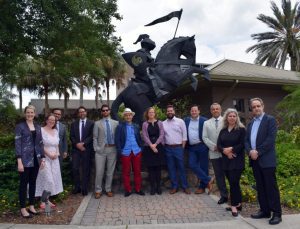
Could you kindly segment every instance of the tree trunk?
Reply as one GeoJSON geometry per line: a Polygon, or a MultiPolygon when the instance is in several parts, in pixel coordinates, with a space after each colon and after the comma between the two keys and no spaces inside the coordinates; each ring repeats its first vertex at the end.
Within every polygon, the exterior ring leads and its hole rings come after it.
{"type": "Polygon", "coordinates": [[[297,59],[296,58],[291,56],[290,59],[291,71],[299,71],[299,67],[297,65],[297,59]]]}
{"type": "Polygon", "coordinates": [[[49,112],[49,107],[48,96],[49,90],[48,89],[48,85],[47,84],[45,85],[44,86],[45,93],[44,91],[45,95],[45,114],[46,116],[49,112]]]}
{"type": "Polygon", "coordinates": [[[19,110],[21,114],[22,112],[22,105],[23,99],[22,92],[22,88],[18,88],[19,98],[19,110]]]}
{"type": "Polygon", "coordinates": [[[110,95],[109,91],[110,85],[110,80],[108,77],[105,81],[106,83],[107,97],[107,104],[110,108],[110,95]]]}
{"type": "Polygon", "coordinates": [[[64,115],[67,115],[68,111],[68,107],[66,106],[68,106],[68,102],[69,98],[68,93],[66,88],[64,88],[64,115]]]}
{"type": "Polygon", "coordinates": [[[80,106],[83,106],[83,92],[84,88],[83,83],[83,76],[81,76],[80,83],[80,104],[79,102],[80,106]]]}
{"type": "Polygon", "coordinates": [[[95,80],[95,101],[96,109],[99,109],[99,84],[100,80],[96,79],[95,80]]]}

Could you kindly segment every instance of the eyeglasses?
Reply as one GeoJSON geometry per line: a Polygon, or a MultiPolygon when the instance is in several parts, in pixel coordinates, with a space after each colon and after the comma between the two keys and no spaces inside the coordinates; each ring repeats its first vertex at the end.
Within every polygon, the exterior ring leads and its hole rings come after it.
{"type": "Polygon", "coordinates": [[[108,112],[110,110],[108,109],[104,110],[100,110],[103,112],[108,112]]]}
{"type": "Polygon", "coordinates": [[[60,115],[58,116],[62,115],[59,113],[54,113],[54,115],[60,115]]]}

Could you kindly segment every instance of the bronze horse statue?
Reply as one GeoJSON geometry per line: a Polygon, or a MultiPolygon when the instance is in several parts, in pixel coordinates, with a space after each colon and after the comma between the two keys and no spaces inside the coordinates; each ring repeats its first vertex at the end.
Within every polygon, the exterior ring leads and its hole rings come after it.
{"type": "MultiPolygon", "coordinates": [[[[133,66],[135,78],[133,78],[129,84],[118,96],[112,105],[112,118],[118,119],[118,109],[123,102],[125,106],[131,108],[136,114],[133,121],[139,124],[141,124],[143,120],[143,112],[149,107],[159,102],[181,85],[185,80],[190,79],[192,87],[196,90],[198,82],[193,73],[201,73],[205,79],[210,80],[209,74],[207,70],[195,64],[196,52],[195,41],[194,36],[191,37],[182,37],[174,38],[163,45],[156,58],[155,61],[149,61],[149,55],[151,55],[149,50],[142,49],[135,52],[127,53],[123,54],[123,57],[132,68],[133,66]]],[[[156,46],[150,43],[152,49],[156,46]]],[[[151,41],[148,35],[145,38],[151,41]]]]}

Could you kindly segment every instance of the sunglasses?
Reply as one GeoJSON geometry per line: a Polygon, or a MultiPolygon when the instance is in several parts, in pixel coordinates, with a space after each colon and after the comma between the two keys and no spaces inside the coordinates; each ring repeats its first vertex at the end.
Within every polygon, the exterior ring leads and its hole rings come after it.
{"type": "Polygon", "coordinates": [[[100,110],[103,112],[108,112],[110,110],[108,109],[104,110],[100,110]]]}

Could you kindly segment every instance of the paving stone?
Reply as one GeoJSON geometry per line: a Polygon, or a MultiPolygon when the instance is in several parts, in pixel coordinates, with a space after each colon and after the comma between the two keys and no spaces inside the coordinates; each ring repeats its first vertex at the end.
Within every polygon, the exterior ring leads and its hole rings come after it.
{"type": "Polygon", "coordinates": [[[132,195],[125,199],[122,193],[115,191],[115,196],[111,198],[104,196],[97,200],[92,197],[89,202],[83,218],[81,221],[81,225],[93,225],[97,226],[102,225],[119,225],[152,224],[179,223],[192,223],[216,221],[227,220],[232,220],[232,217],[224,211],[224,208],[220,206],[206,194],[200,195],[191,194],[190,196],[180,192],[170,196],[166,191],[160,196],[150,196],[149,194],[145,196],[132,195]]]}

